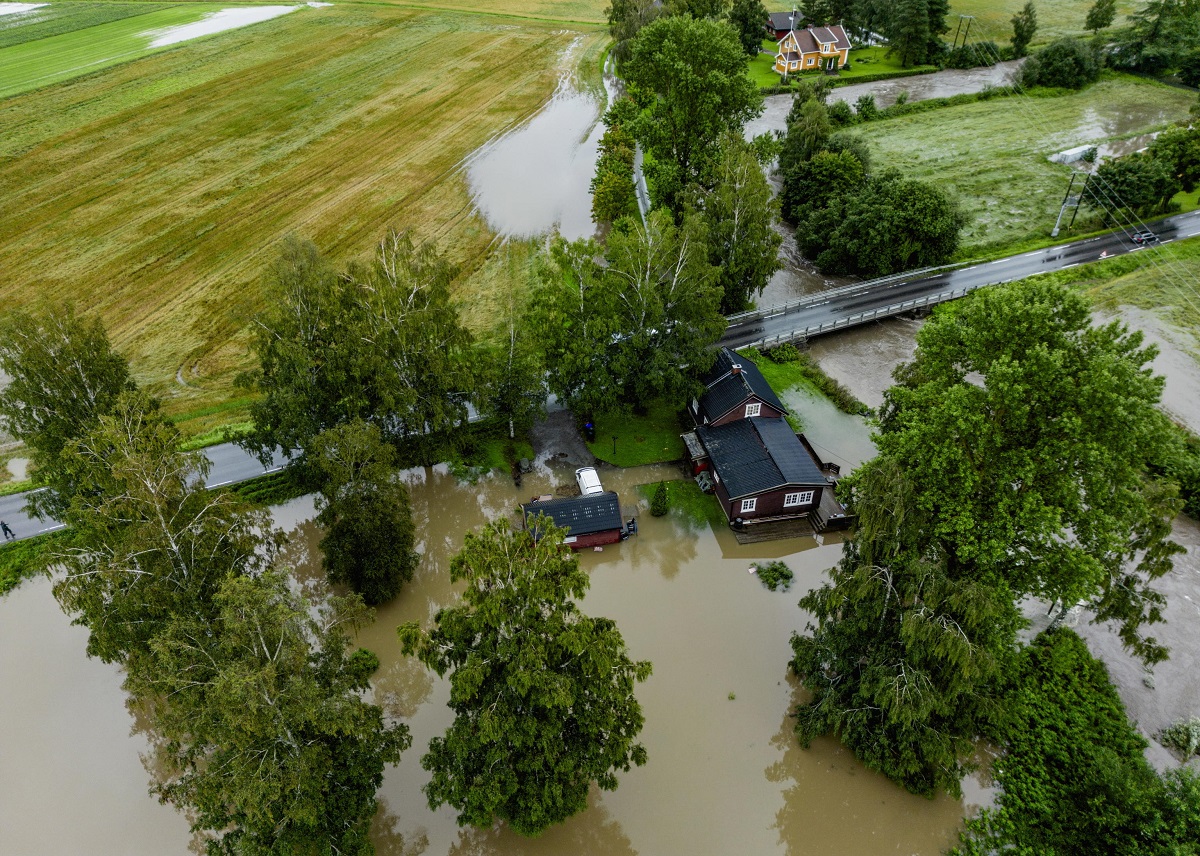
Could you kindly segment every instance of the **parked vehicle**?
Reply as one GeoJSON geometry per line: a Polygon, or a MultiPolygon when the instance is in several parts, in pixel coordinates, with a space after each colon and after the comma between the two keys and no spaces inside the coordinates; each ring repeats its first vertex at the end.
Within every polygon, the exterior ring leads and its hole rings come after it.
{"type": "Polygon", "coordinates": [[[575,477],[582,496],[586,496],[603,493],[604,491],[599,477],[594,467],[583,467],[576,470],[575,477]]]}

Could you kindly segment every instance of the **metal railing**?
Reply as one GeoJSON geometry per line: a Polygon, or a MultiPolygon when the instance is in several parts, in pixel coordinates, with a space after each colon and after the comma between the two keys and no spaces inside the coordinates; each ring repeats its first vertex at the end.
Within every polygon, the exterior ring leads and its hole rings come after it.
{"type": "Polygon", "coordinates": [[[805,341],[810,337],[856,326],[875,320],[893,316],[924,307],[932,306],[961,297],[976,289],[1002,283],[998,281],[990,283],[981,283],[914,299],[858,313],[816,325],[812,325],[761,339],[740,347],[754,347],[767,348],[790,342],[805,341]]]}

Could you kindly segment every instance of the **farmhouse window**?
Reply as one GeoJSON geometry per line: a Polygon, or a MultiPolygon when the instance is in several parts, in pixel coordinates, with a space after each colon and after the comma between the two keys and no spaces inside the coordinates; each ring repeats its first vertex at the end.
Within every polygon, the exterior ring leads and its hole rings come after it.
{"type": "Polygon", "coordinates": [[[784,500],[784,508],[811,504],[815,491],[803,491],[786,494],[784,500]]]}
{"type": "Polygon", "coordinates": [[[754,403],[748,403],[745,408],[745,417],[747,418],[760,416],[761,410],[761,404],[756,402],[754,403]]]}
{"type": "Polygon", "coordinates": [[[756,507],[756,498],[751,498],[747,499],[743,499],[741,503],[741,512],[744,513],[753,512],[756,507]]]}
{"type": "Polygon", "coordinates": [[[815,64],[815,58],[810,57],[810,59],[809,57],[806,65],[811,66],[815,64]]]}

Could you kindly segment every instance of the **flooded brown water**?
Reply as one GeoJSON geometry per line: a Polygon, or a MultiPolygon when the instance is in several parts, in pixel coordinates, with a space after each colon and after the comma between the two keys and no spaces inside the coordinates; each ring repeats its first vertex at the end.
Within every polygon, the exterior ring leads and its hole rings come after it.
{"type": "MultiPolygon", "coordinates": [[[[448,684],[399,654],[394,627],[412,619],[427,625],[439,608],[455,603],[458,593],[448,580],[448,565],[466,530],[513,511],[518,502],[572,481],[571,469],[543,460],[518,491],[509,479],[488,478],[473,486],[460,483],[441,468],[407,471],[424,560],[413,582],[360,637],[384,663],[375,680],[376,699],[411,726],[414,745],[385,779],[375,837],[380,854],[576,854],[583,856],[634,854],[938,854],[953,841],[964,810],[960,801],[916,798],[862,767],[833,740],[819,741],[807,752],[795,744],[788,712],[800,696],[787,674],[788,636],[806,623],[795,602],[839,558],[837,540],[798,539],[741,547],[729,534],[681,518],[640,516],[641,533],[621,545],[580,556],[593,582],[582,608],[617,620],[634,658],[652,660],[655,674],[637,691],[646,717],[648,765],[621,776],[617,792],[594,793],[589,810],[532,842],[501,830],[459,830],[451,810],[430,811],[420,790],[428,777],[418,762],[429,740],[449,724],[448,684]],[[747,569],[753,559],[785,557],[797,576],[792,592],[768,592],[747,569]]],[[[2,853],[185,854],[190,841],[184,820],[146,795],[148,776],[138,760],[142,739],[130,736],[117,671],[84,658],[84,631],[70,627],[52,599],[47,581],[30,582],[0,603],[0,646],[6,692],[0,707],[0,825],[5,831],[2,853]],[[47,805],[72,822],[47,830],[47,805]]],[[[321,586],[312,500],[304,498],[277,509],[277,520],[292,534],[289,556],[306,585],[321,586]]],[[[635,485],[676,475],[674,467],[602,472],[606,487],[617,490],[626,506],[636,505],[635,485]]]]}

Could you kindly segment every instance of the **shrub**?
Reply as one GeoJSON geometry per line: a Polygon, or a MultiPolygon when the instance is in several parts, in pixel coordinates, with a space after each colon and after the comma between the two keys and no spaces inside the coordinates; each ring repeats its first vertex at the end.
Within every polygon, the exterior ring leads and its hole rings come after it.
{"type": "Polygon", "coordinates": [[[1100,69],[1092,49],[1081,41],[1071,38],[1065,38],[1056,41],[1032,55],[1022,67],[1020,74],[1020,84],[1027,88],[1036,86],[1078,89],[1097,80],[1100,69]]]}
{"type": "Polygon", "coordinates": [[[754,563],[753,567],[763,585],[772,591],[780,590],[785,592],[790,588],[794,575],[786,563],[778,560],[764,564],[754,563]]]}
{"type": "Polygon", "coordinates": [[[861,96],[855,101],[855,110],[861,121],[870,121],[876,118],[878,113],[878,108],[873,95],[868,93],[861,96]]]}
{"type": "Polygon", "coordinates": [[[660,481],[654,491],[651,501],[650,509],[652,516],[659,517],[666,515],[669,510],[669,503],[667,489],[665,483],[660,481]]]}
{"type": "Polygon", "coordinates": [[[1185,760],[1193,755],[1200,754],[1200,717],[1193,717],[1177,722],[1162,731],[1159,736],[1160,741],[1166,746],[1179,752],[1185,760]]]}
{"type": "Polygon", "coordinates": [[[835,127],[843,127],[854,124],[857,121],[853,110],[845,101],[835,100],[828,107],[828,115],[831,122],[835,127]]]}

